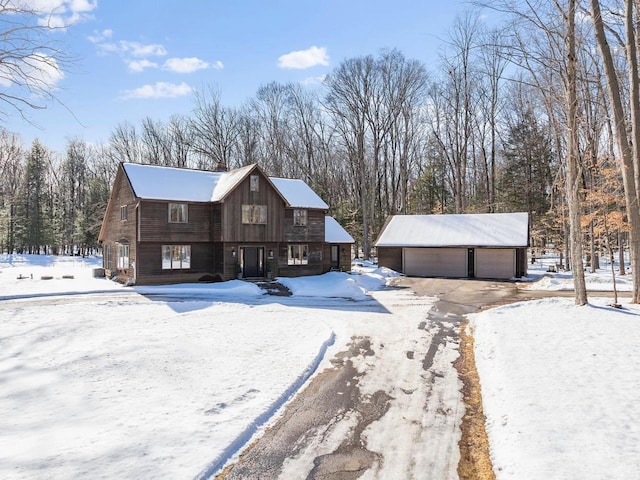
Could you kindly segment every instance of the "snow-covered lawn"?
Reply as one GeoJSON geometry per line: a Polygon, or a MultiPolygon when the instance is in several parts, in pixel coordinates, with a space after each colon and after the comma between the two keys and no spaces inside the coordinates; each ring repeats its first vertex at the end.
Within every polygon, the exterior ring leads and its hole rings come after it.
{"type": "MultiPolygon", "coordinates": [[[[393,400],[389,412],[364,433],[371,451],[385,451],[385,460],[379,472],[367,472],[367,478],[394,478],[421,463],[420,453],[440,446],[441,416],[424,408],[427,389],[437,389],[436,396],[459,401],[459,385],[456,375],[435,378],[429,385],[407,368],[406,351],[414,351],[418,359],[428,344],[429,331],[416,335],[416,320],[423,319],[433,299],[413,297],[407,290],[379,290],[393,273],[366,263],[354,269],[362,275],[334,274],[281,281],[295,294],[288,298],[267,296],[254,285],[236,280],[219,284],[127,288],[91,275],[101,260],[81,257],[0,256],[0,478],[190,478],[216,470],[267,423],[314,372],[330,367],[330,357],[345,348],[352,336],[366,335],[379,344],[374,357],[363,357],[357,369],[367,372],[359,385],[365,394],[386,388],[393,400]],[[426,420],[430,431],[420,433],[420,422],[426,420]]],[[[499,480],[635,478],[640,468],[640,340],[633,332],[640,319],[640,307],[624,304],[624,310],[609,308],[607,299],[590,299],[590,306],[574,307],[572,298],[551,298],[496,308],[473,316],[476,354],[494,466],[499,480]]],[[[534,288],[547,290],[570,281],[568,274],[547,274],[545,265],[529,269],[534,288]]],[[[284,466],[287,473],[304,479],[309,468],[304,455],[284,466]]],[[[607,290],[609,271],[603,268],[590,283],[607,290]]],[[[453,356],[441,355],[442,372],[448,372],[453,356]]],[[[326,438],[328,452],[342,440],[326,438]]]]}
{"type": "MultiPolygon", "coordinates": [[[[562,270],[554,272],[549,272],[549,267],[555,265],[559,261],[558,257],[549,256],[547,257],[539,257],[534,264],[528,264],[528,280],[534,282],[526,289],[533,290],[558,291],[564,291],[573,290],[573,274],[569,271],[566,272],[562,270]]],[[[613,291],[613,277],[610,265],[605,260],[601,260],[601,268],[592,274],[589,269],[585,270],[585,282],[588,290],[593,291],[613,291]]],[[[616,287],[619,292],[627,292],[632,290],[633,284],[632,276],[628,265],[626,265],[626,275],[620,276],[617,262],[614,267],[616,287]]]]}
{"type": "MultiPolygon", "coordinates": [[[[380,289],[391,272],[380,270],[360,275],[334,274],[283,281],[296,293],[292,298],[270,297],[253,284],[236,280],[219,284],[125,288],[109,280],[92,278],[92,269],[99,266],[100,259],[6,255],[0,257],[0,445],[0,478],[189,478],[218,469],[250,439],[302,385],[334,353],[345,348],[359,325],[366,325],[365,332],[386,332],[394,325],[392,313],[362,289],[380,289]]],[[[407,326],[416,329],[409,311],[407,326]]]]}
{"type": "MultiPolygon", "coordinates": [[[[591,298],[588,306],[576,307],[572,298],[550,298],[495,308],[473,316],[472,327],[474,333],[476,362],[481,381],[485,415],[494,469],[498,480],[513,479],[521,480],[574,479],[589,480],[638,478],[640,466],[640,336],[634,333],[640,322],[640,306],[625,304],[622,310],[609,307],[611,299],[591,298]]],[[[592,289],[610,289],[608,272],[587,275],[592,289]]],[[[550,281],[542,279],[531,288],[550,289],[550,281]]],[[[567,285],[571,280],[567,274],[562,274],[567,285]]],[[[632,282],[628,274],[624,280],[632,282]]]]}

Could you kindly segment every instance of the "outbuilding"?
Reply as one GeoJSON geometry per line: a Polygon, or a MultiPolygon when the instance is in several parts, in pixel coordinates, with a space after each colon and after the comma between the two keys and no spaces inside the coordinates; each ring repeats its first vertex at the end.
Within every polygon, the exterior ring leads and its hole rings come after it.
{"type": "Polygon", "coordinates": [[[496,213],[490,214],[398,215],[388,217],[375,244],[378,256],[378,264],[403,273],[409,276],[432,277],[506,279],[524,277],[527,272],[527,248],[529,244],[529,213],[496,213]]]}

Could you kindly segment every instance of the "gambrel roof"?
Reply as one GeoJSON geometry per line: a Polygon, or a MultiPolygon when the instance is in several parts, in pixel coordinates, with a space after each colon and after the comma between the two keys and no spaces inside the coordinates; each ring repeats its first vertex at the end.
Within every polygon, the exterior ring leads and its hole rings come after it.
{"type": "MultiPolygon", "coordinates": [[[[249,165],[226,172],[215,172],[150,165],[124,163],[123,167],[136,197],[149,200],[157,200],[191,202],[216,202],[223,201],[226,196],[253,171],[259,167],[255,164],[249,165]]],[[[273,186],[290,208],[303,208],[328,210],[328,205],[302,180],[267,177],[273,186]]]]}
{"type": "Polygon", "coordinates": [[[528,213],[495,213],[493,214],[453,214],[431,215],[395,215],[388,218],[376,242],[376,247],[527,247],[529,243],[529,218],[528,213]]]}

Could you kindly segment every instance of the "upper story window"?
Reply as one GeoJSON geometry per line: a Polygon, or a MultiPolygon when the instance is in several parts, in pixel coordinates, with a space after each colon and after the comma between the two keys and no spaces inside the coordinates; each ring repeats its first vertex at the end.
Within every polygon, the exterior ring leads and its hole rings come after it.
{"type": "Polygon", "coordinates": [[[242,224],[267,224],[267,205],[242,205],[242,224]]]}
{"type": "Polygon", "coordinates": [[[307,210],[305,209],[294,209],[293,212],[293,225],[296,226],[306,226],[307,224],[307,210]]]}
{"type": "Polygon", "coordinates": [[[121,220],[123,221],[128,219],[128,206],[126,205],[124,205],[120,207],[121,220]]]}
{"type": "Polygon", "coordinates": [[[183,203],[169,203],[168,208],[168,219],[169,223],[188,223],[188,205],[183,203]]]}
{"type": "Polygon", "coordinates": [[[255,192],[259,191],[259,176],[257,175],[251,175],[250,178],[250,191],[255,192]]]}

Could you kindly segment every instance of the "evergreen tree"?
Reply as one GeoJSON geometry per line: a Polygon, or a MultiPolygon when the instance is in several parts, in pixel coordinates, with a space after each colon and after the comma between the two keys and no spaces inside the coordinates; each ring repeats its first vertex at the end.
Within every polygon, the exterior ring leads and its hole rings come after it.
{"type": "Polygon", "coordinates": [[[507,140],[504,147],[504,162],[500,173],[498,193],[500,200],[501,211],[527,211],[534,222],[548,211],[550,206],[550,194],[552,183],[551,167],[553,163],[553,154],[551,146],[551,140],[546,134],[531,111],[524,114],[522,119],[509,130],[507,140]]]}
{"type": "Polygon", "coordinates": [[[18,204],[18,216],[16,228],[16,235],[21,250],[30,253],[40,253],[41,247],[45,245],[45,212],[47,208],[47,188],[45,182],[48,157],[48,152],[37,139],[33,143],[31,149],[27,155],[22,190],[18,204]]]}

